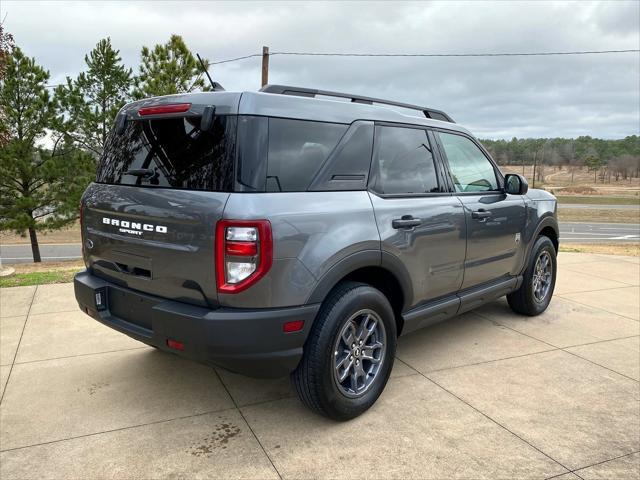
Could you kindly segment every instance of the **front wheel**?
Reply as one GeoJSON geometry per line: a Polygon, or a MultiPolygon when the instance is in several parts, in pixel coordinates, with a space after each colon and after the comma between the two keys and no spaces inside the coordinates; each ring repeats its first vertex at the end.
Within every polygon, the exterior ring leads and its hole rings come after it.
{"type": "Polygon", "coordinates": [[[354,282],[344,282],[334,289],[323,304],[305,346],[302,360],[291,376],[293,384],[301,400],[310,408],[325,416],[338,420],[346,420],[356,417],[373,405],[385,387],[393,365],[396,346],[396,326],[393,311],[386,297],[378,290],[368,285],[354,282]]]}
{"type": "Polygon", "coordinates": [[[524,273],[523,283],[517,291],[506,296],[512,310],[518,313],[530,316],[538,315],[545,311],[551,300],[555,286],[557,266],[555,246],[547,236],[539,236],[533,247],[527,268],[524,273]]]}

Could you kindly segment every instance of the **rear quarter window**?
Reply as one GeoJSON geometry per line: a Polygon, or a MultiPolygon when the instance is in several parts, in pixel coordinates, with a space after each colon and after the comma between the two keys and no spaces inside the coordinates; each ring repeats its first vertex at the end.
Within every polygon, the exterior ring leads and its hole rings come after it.
{"type": "Polygon", "coordinates": [[[313,178],[346,131],[349,126],[341,124],[274,118],[270,118],[268,128],[269,145],[268,149],[266,190],[271,192],[288,191],[306,191],[313,178]]]}

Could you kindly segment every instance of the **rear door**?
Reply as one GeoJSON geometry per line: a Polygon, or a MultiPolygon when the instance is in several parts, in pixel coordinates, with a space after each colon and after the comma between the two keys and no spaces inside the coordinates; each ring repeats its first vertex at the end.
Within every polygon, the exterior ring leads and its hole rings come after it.
{"type": "Polygon", "coordinates": [[[399,258],[411,277],[413,294],[409,308],[458,291],[462,283],[466,241],[465,218],[461,202],[445,188],[440,162],[436,162],[434,147],[427,130],[420,128],[380,124],[375,129],[374,152],[369,186],[370,194],[382,243],[382,250],[399,258]]]}
{"type": "Polygon", "coordinates": [[[467,249],[464,278],[462,290],[487,282],[517,274],[525,249],[522,241],[526,220],[526,206],[522,196],[506,194],[501,185],[502,180],[497,168],[479,146],[468,136],[454,132],[437,131],[436,135],[447,167],[452,190],[464,206],[467,229],[467,249]]]}
{"type": "Polygon", "coordinates": [[[222,217],[225,204],[233,185],[236,116],[215,116],[210,127],[201,129],[201,116],[187,114],[130,119],[121,133],[113,132],[101,158],[95,183],[91,184],[83,198],[84,250],[85,261],[96,275],[123,286],[167,298],[205,306],[215,305],[217,301],[214,260],[214,235],[216,222],[222,217]]]}

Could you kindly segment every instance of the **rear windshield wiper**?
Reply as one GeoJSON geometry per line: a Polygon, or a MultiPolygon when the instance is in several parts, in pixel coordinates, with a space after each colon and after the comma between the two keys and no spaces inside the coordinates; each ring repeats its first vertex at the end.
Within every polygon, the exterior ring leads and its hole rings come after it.
{"type": "Polygon", "coordinates": [[[147,168],[143,168],[139,169],[131,169],[124,172],[125,175],[129,175],[146,178],[152,177],[156,172],[154,170],[147,168]]]}
{"type": "Polygon", "coordinates": [[[130,175],[138,177],[136,181],[136,185],[141,185],[142,181],[148,182],[152,185],[159,185],[159,174],[157,170],[158,169],[143,168],[139,169],[131,169],[124,172],[125,175],[130,175]]]}

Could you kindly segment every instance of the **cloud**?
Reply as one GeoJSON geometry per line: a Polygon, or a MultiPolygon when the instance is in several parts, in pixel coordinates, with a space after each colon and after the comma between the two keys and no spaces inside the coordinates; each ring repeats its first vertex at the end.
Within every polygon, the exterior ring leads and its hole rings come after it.
{"type": "MultiPolygon", "coordinates": [[[[8,14],[6,25],[20,46],[51,72],[53,84],[62,81],[66,75],[74,76],[84,68],[83,57],[102,37],[110,36],[127,64],[136,70],[141,46],[166,41],[173,32],[182,35],[193,50],[214,61],[259,52],[264,44],[273,51],[415,53],[516,52],[621,49],[640,48],[639,2],[529,2],[327,3],[102,2],[70,3],[3,1],[2,12],[8,14]]],[[[589,56],[472,58],[356,58],[273,56],[270,62],[270,81],[381,97],[443,109],[481,137],[564,136],[590,135],[609,139],[640,133],[640,55],[633,54],[587,55],[589,56]]],[[[229,90],[254,90],[260,87],[260,58],[215,66],[212,76],[229,90]]]]}

